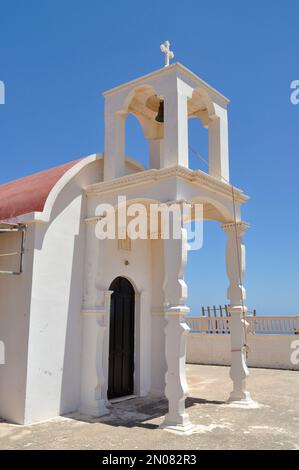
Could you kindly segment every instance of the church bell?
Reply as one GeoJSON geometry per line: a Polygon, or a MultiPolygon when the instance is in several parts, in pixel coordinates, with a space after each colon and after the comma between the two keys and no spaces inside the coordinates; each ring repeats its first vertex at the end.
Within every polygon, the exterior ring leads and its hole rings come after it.
{"type": "Polygon", "coordinates": [[[156,113],[155,121],[162,123],[164,122],[164,100],[160,97],[156,95],[153,95],[147,99],[146,103],[146,107],[152,111],[156,113]]]}
{"type": "Polygon", "coordinates": [[[158,112],[156,117],[155,120],[160,123],[163,123],[164,121],[164,102],[165,101],[161,100],[159,106],[158,112]]]}

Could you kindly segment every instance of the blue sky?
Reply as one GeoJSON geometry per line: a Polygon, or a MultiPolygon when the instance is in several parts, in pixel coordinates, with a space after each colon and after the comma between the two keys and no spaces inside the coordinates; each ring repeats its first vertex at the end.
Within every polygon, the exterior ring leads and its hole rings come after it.
{"type": "MultiPolygon", "coordinates": [[[[299,4],[297,0],[277,1],[271,0],[243,2],[232,0],[207,2],[190,0],[165,2],[153,0],[149,2],[134,1],[54,0],[0,0],[0,78],[6,85],[6,104],[0,106],[0,152],[1,164],[0,183],[98,151],[103,150],[103,91],[163,66],[163,58],[158,45],[168,38],[175,52],[175,58],[231,99],[229,111],[231,181],[252,197],[243,210],[243,218],[252,225],[245,238],[247,249],[247,273],[245,281],[249,308],[257,308],[259,314],[299,314],[299,225],[298,202],[299,144],[299,105],[295,106],[290,103],[290,82],[299,78],[298,58],[299,54],[299,4]]],[[[217,223],[205,223],[203,249],[190,255],[187,274],[190,296],[189,303],[194,313],[203,305],[223,304],[226,300],[225,237],[217,223]]],[[[137,125],[129,120],[127,152],[143,161],[147,149],[137,125]]],[[[190,143],[207,158],[205,131],[193,122],[190,126],[190,143]]],[[[192,166],[201,168],[200,164],[191,158],[192,166]]]]}

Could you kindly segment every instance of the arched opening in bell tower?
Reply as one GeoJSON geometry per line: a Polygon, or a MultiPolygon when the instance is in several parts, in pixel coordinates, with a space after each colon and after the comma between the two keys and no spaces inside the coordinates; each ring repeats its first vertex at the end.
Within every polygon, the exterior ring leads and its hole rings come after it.
{"type": "Polygon", "coordinates": [[[211,99],[205,91],[200,88],[196,88],[193,92],[192,97],[188,102],[188,146],[189,144],[188,153],[189,163],[188,165],[190,169],[199,170],[208,173],[209,171],[209,125],[211,124],[215,111],[211,99]]]}
{"type": "Polygon", "coordinates": [[[188,141],[189,147],[188,152],[189,164],[189,168],[195,170],[200,170],[206,173],[208,172],[208,160],[209,156],[208,141],[208,129],[203,126],[200,118],[196,117],[192,117],[188,119],[188,141]]]}
{"type": "Polygon", "coordinates": [[[142,164],[146,169],[150,167],[150,159],[149,142],[144,136],[141,126],[137,118],[133,114],[129,113],[126,118],[125,131],[126,138],[125,139],[125,156],[132,158],[142,164]]]}
{"type": "Polygon", "coordinates": [[[131,92],[126,99],[124,106],[126,114],[126,134],[125,138],[126,144],[126,155],[137,160],[147,168],[159,168],[160,166],[164,128],[164,117],[163,112],[164,98],[158,95],[153,87],[149,85],[142,85],[131,92]]]}
{"type": "Polygon", "coordinates": [[[227,299],[226,260],[225,255],[226,237],[224,231],[219,229],[219,225],[230,219],[229,211],[221,204],[210,198],[196,198],[193,203],[202,206],[202,212],[192,212],[192,219],[185,224],[188,236],[188,260],[185,274],[185,278],[188,288],[188,304],[191,316],[200,316],[202,313],[202,307],[222,306],[224,309],[227,299]]]}

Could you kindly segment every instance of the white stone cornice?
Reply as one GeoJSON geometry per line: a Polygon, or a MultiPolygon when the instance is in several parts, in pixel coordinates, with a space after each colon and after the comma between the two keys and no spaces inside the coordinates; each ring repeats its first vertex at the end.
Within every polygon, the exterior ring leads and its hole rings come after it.
{"type": "MultiPolygon", "coordinates": [[[[212,176],[199,170],[193,170],[178,166],[173,166],[175,167],[160,169],[151,169],[117,178],[113,180],[93,184],[87,187],[85,191],[88,196],[94,196],[101,195],[113,192],[117,193],[129,187],[137,186],[141,186],[172,177],[178,177],[184,180],[201,187],[215,192],[230,199],[232,196],[231,186],[223,182],[218,180],[212,176]]],[[[235,201],[241,204],[247,201],[250,198],[239,189],[234,187],[235,201]]]]}
{"type": "Polygon", "coordinates": [[[168,68],[163,67],[155,71],[121,85],[115,87],[102,93],[103,96],[111,95],[124,89],[134,87],[139,85],[151,78],[163,75],[167,75],[173,70],[179,70],[183,72],[191,78],[195,82],[197,86],[201,86],[212,94],[216,96],[222,101],[226,104],[229,104],[230,100],[207,83],[186,67],[177,61],[176,63],[171,64],[168,68]]]}
{"type": "Polygon", "coordinates": [[[173,199],[175,200],[164,201],[166,202],[161,202],[159,205],[159,207],[167,206],[170,207],[174,205],[178,205],[182,206],[184,205],[188,205],[192,206],[192,201],[191,201],[184,199],[173,199]]]}
{"type": "Polygon", "coordinates": [[[229,234],[236,231],[237,229],[238,234],[240,234],[240,236],[244,235],[246,231],[250,226],[251,225],[245,222],[241,221],[239,222],[231,222],[222,224],[221,227],[224,231],[225,233],[229,234]]]}
{"type": "Polygon", "coordinates": [[[174,306],[164,307],[164,315],[185,315],[189,313],[190,313],[190,309],[188,306],[182,305],[177,305],[179,306],[174,306]]]}

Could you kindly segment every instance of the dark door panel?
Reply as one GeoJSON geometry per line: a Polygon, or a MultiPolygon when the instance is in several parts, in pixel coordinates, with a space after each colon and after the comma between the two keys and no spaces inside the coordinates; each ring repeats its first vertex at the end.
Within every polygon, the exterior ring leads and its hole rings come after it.
{"type": "Polygon", "coordinates": [[[109,357],[108,397],[110,399],[133,394],[134,388],[134,326],[135,320],[134,316],[135,302],[135,295],[133,286],[126,278],[118,277],[111,283],[110,290],[114,291],[111,297],[110,320],[109,357]]]}

